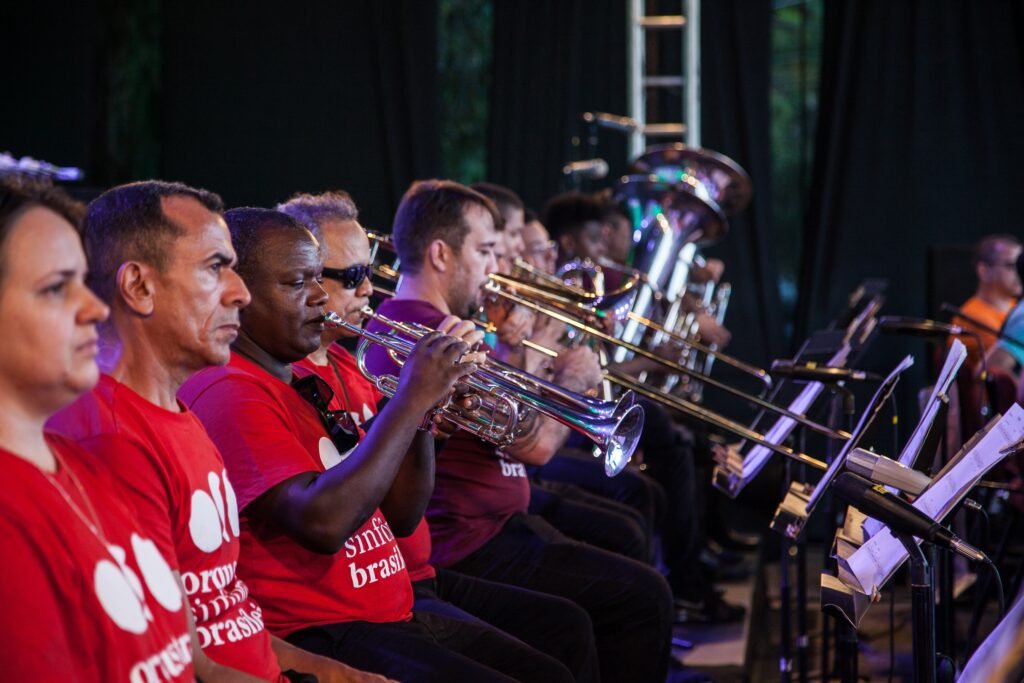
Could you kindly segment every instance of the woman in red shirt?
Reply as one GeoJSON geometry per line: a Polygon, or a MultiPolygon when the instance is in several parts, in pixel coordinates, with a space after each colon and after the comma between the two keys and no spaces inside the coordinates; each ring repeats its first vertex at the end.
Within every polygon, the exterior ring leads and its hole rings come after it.
{"type": "Polygon", "coordinates": [[[143,530],[139,528],[107,473],[73,443],[43,432],[46,419],[97,383],[97,327],[109,311],[84,285],[86,262],[75,226],[82,210],[64,195],[44,182],[14,175],[0,177],[0,328],[5,331],[4,351],[0,356],[0,491],[0,537],[4,541],[0,571],[0,630],[4,635],[0,651],[6,679],[33,681],[193,681],[194,675],[185,603],[170,567],[143,530]]]}

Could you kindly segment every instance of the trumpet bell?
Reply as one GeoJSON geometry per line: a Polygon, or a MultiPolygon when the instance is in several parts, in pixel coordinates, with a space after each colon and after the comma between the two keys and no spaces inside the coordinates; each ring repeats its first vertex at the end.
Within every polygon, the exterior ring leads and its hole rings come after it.
{"type": "Polygon", "coordinates": [[[650,147],[630,165],[633,172],[656,175],[659,180],[672,184],[680,184],[682,188],[715,201],[727,217],[745,209],[752,197],[752,183],[746,171],[728,156],[706,149],[688,147],[680,142],[650,147]]]}
{"type": "Polygon", "coordinates": [[[603,462],[606,475],[610,477],[618,475],[628,464],[639,443],[641,437],[644,421],[644,412],[641,406],[631,401],[631,405],[625,408],[621,414],[613,417],[614,427],[606,432],[602,446],[597,446],[601,451],[595,454],[600,457],[603,453],[603,462]]]}

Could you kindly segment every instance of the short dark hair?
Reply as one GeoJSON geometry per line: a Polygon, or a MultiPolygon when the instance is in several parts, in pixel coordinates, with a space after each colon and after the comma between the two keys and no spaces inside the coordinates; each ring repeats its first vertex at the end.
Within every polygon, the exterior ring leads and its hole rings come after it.
{"type": "Polygon", "coordinates": [[[502,217],[501,225],[495,225],[496,229],[500,231],[504,229],[504,216],[507,211],[517,209],[523,210],[525,215],[525,205],[521,198],[511,188],[493,183],[483,182],[479,182],[471,185],[469,187],[492,200],[497,207],[502,217]]]}
{"type": "Polygon", "coordinates": [[[600,202],[602,210],[602,220],[609,221],[614,217],[621,217],[631,222],[630,215],[622,205],[610,198],[599,193],[595,195],[595,199],[600,202]]]}
{"type": "Polygon", "coordinates": [[[539,216],[536,211],[528,207],[524,208],[524,224],[527,224],[536,221],[540,220],[539,216]]]}
{"type": "Polygon", "coordinates": [[[602,222],[605,216],[601,203],[589,195],[578,192],[567,192],[555,196],[549,200],[543,211],[544,217],[543,222],[552,238],[556,239],[562,235],[579,233],[587,222],[602,222]]]}
{"type": "Polygon", "coordinates": [[[220,195],[177,182],[147,180],[117,186],[103,193],[89,204],[83,223],[83,239],[89,266],[88,284],[99,297],[109,304],[114,300],[116,274],[123,263],[132,260],[146,263],[161,271],[167,266],[169,247],[172,240],[184,234],[184,229],[168,218],[163,211],[162,199],[172,197],[191,197],[213,213],[221,213],[224,207],[220,195]]]}
{"type": "MultiPolygon", "coordinates": [[[[41,206],[55,212],[69,222],[78,231],[84,212],[84,205],[74,200],[61,189],[54,186],[50,180],[22,173],[6,172],[0,174],[0,254],[16,218],[25,210],[35,206],[41,206]]],[[[0,258],[0,276],[2,276],[4,262],[0,258]]]]}
{"type": "Polygon", "coordinates": [[[972,260],[972,265],[976,266],[982,263],[990,265],[995,265],[999,257],[997,246],[1002,243],[1008,244],[1012,246],[1019,246],[1020,242],[1017,237],[1009,234],[993,234],[984,237],[976,244],[972,260]]]}
{"type": "Polygon", "coordinates": [[[350,221],[358,220],[358,208],[348,192],[342,191],[330,191],[319,194],[297,193],[283,203],[277,205],[276,210],[285,213],[302,223],[319,239],[323,232],[322,227],[322,222],[327,220],[350,221]]]}
{"type": "Polygon", "coordinates": [[[247,286],[254,282],[260,264],[259,255],[263,239],[271,230],[302,232],[312,237],[311,231],[295,218],[279,210],[251,207],[242,207],[229,210],[224,215],[237,257],[236,270],[247,286]]]}
{"type": "Polygon", "coordinates": [[[490,214],[496,226],[501,222],[501,216],[492,200],[471,188],[451,180],[433,180],[415,181],[404,195],[396,212],[392,230],[392,234],[403,272],[418,274],[422,268],[427,247],[434,239],[441,239],[455,251],[459,252],[469,230],[465,217],[467,208],[474,205],[482,208],[490,214]]]}

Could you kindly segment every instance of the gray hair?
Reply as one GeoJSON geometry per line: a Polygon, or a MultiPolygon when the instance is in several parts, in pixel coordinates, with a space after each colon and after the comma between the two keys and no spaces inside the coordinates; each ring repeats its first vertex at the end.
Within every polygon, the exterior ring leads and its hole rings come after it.
{"type": "Polygon", "coordinates": [[[350,195],[343,191],[330,191],[316,195],[305,193],[299,193],[294,195],[285,202],[277,205],[276,210],[284,213],[304,224],[321,242],[323,232],[322,223],[327,220],[350,221],[358,221],[358,210],[350,195]]]}

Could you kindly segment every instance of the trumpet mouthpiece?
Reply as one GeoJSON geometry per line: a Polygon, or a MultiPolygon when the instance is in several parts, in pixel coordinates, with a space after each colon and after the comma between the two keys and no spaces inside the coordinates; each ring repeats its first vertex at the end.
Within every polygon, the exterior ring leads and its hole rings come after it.
{"type": "Polygon", "coordinates": [[[332,327],[336,327],[341,326],[341,324],[345,322],[340,315],[333,311],[327,311],[323,317],[323,321],[327,326],[332,327]]]}

